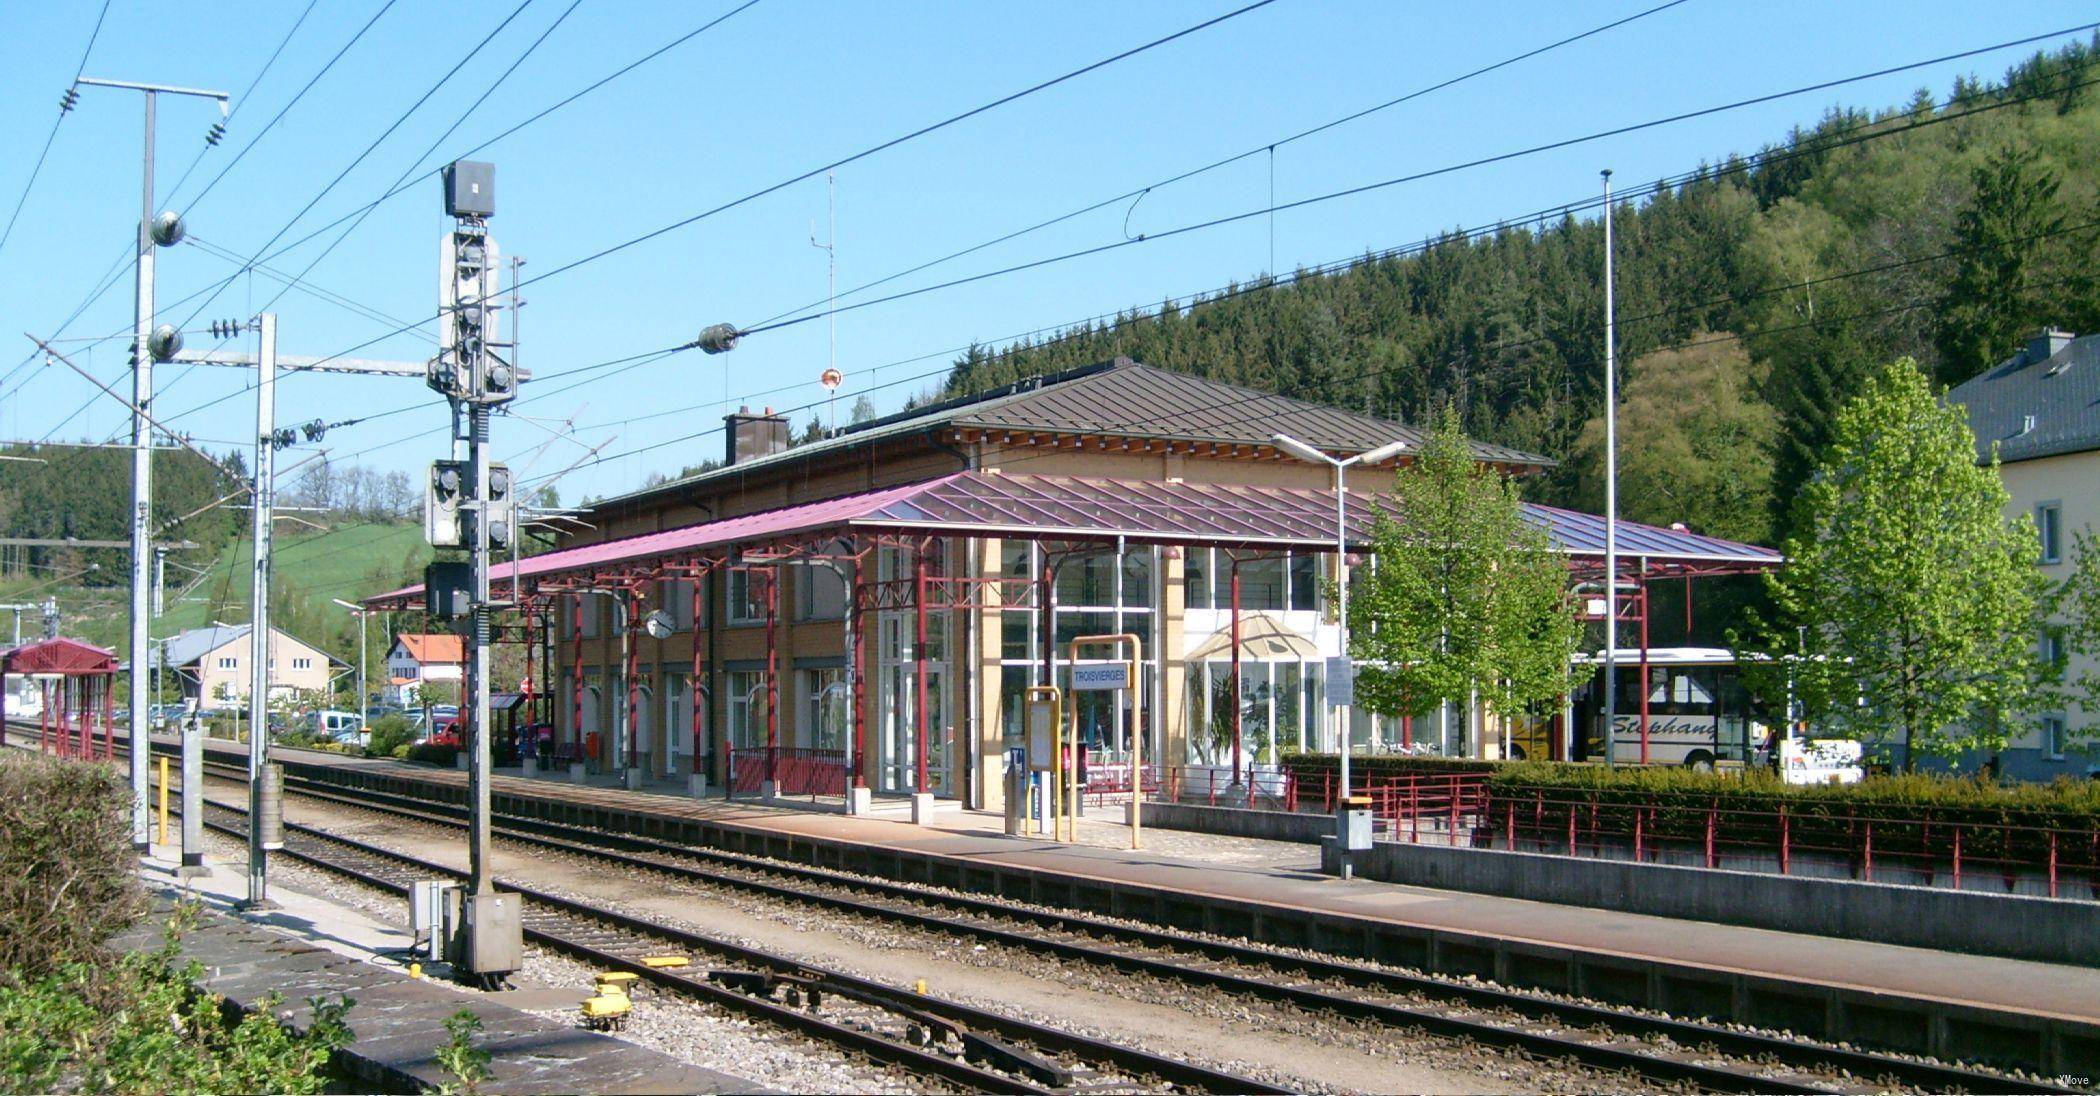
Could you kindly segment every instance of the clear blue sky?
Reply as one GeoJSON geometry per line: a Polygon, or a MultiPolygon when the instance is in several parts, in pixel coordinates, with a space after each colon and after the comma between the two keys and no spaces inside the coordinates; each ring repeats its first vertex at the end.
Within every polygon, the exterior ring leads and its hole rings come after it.
{"type": "MultiPolygon", "coordinates": [[[[1236,7],[1229,2],[860,4],[762,0],[748,11],[478,155],[498,164],[498,244],[539,273],[970,107],[1236,7]]],[[[1485,5],[1283,1],[840,170],[837,183],[839,281],[843,289],[1653,6],[1653,2],[1485,5]]],[[[1274,195],[1283,201],[1628,123],[2075,25],[2093,19],[2091,6],[2069,3],[1881,5],[1692,0],[1619,29],[1283,148],[1274,156],[1274,195]]],[[[190,201],[383,2],[320,0],[174,202],[199,240],[251,255],[517,3],[396,4],[201,203],[190,201]]],[[[825,296],[821,177],[529,287],[524,362],[541,374],[684,342],[713,321],[751,324],[825,296]]],[[[1318,263],[1585,197],[1605,165],[1630,185],[1758,146],[1836,105],[1890,106],[1923,86],[1943,96],[1958,73],[1995,77],[2031,46],[1320,205],[1274,218],[1276,266],[1318,263]]],[[[860,311],[839,318],[840,418],[861,391],[887,412],[934,383],[954,348],[1251,277],[1270,265],[1271,227],[1263,218],[860,311]]],[[[140,105],[137,94],[83,88],[0,260],[0,372],[31,351],[20,331],[50,334],[127,248],[138,206],[140,105]]],[[[604,440],[612,453],[717,427],[726,405],[809,405],[828,356],[824,321],[751,338],[733,355],[684,354],[517,407],[577,429],[533,459],[527,475],[559,470],[604,440]]],[[[161,3],[113,0],[85,74],[245,91],[304,3],[161,3]]],[[[424,166],[432,167],[735,5],[586,0],[424,166]]],[[[12,209],[97,17],[97,0],[0,8],[0,218],[12,209]]],[[[319,286],[405,321],[433,313],[442,206],[435,181],[387,201],[308,276],[319,286]]],[[[421,401],[420,409],[329,435],[334,457],[414,471],[442,450],[443,405],[417,382],[305,376],[280,384],[279,422],[340,419],[421,401]]],[[[293,239],[379,196],[570,3],[537,0],[283,237],[293,239]]],[[[32,365],[0,407],[0,436],[105,439],[125,426],[125,411],[62,367],[32,365]]],[[[1270,162],[1263,156],[1148,195],[1128,217],[1132,234],[1268,205],[1270,162]]],[[[243,395],[182,415],[245,384],[236,371],[163,367],[159,411],[204,439],[249,437],[254,403],[243,395]]],[[[1119,205],[895,283],[907,287],[1122,239],[1127,209],[1119,205]]],[[[296,291],[277,303],[284,353],[334,354],[394,327],[296,291]]],[[[560,482],[564,498],[615,492],[721,451],[719,432],[588,468],[560,482]]],[[[216,112],[206,101],[162,100],[159,167],[162,193],[192,161],[216,112]]],[[[161,300],[178,299],[234,269],[196,245],[161,251],[161,300]]],[[[105,336],[130,324],[129,274],[64,334],[105,336]]],[[[236,283],[201,321],[257,310],[279,287],[260,273],[236,283]]],[[[122,340],[77,346],[84,365],[128,393],[122,340]]],[[[517,467],[550,435],[507,420],[496,436],[517,467]]],[[[400,335],[359,354],[421,359],[431,343],[400,335]]],[[[336,235],[330,231],[271,265],[295,272],[336,235]]]]}

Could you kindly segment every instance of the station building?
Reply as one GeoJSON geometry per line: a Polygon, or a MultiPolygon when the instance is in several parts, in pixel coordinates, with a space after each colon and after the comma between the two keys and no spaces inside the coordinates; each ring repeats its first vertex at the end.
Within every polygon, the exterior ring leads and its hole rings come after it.
{"type": "MultiPolygon", "coordinates": [[[[594,503],[555,550],[495,569],[498,596],[515,593],[519,607],[500,635],[528,647],[527,695],[536,718],[554,725],[558,751],[639,782],[671,778],[712,790],[839,795],[849,786],[999,807],[1005,750],[1019,744],[1028,687],[1071,683],[1073,638],[1131,632],[1142,641],[1142,678],[1131,692],[1070,693],[1097,765],[1125,759],[1139,724],[1148,772],[1250,774],[1290,749],[1334,749],[1336,733],[1325,713],[1325,660],[1342,652],[1323,583],[1333,577],[1337,508],[1333,469],[1294,458],[1271,440],[1279,432],[1340,457],[1423,436],[1398,422],[1117,359],[840,429],[793,447],[785,417],[744,411],[727,417],[723,467],[594,503]]],[[[1647,582],[1769,569],[1780,557],[1770,550],[1666,528],[1620,523],[1622,620],[1636,627],[1647,582]]],[[[1492,730],[1467,738],[1467,719],[1389,720],[1358,712],[1348,735],[1357,752],[1430,742],[1442,753],[1478,756],[1493,750],[1492,730]]],[[[1605,523],[1591,515],[1533,504],[1528,517],[1547,529],[1578,582],[1601,583],[1605,523]]],[[[1354,467],[1343,508],[1351,552],[1361,549],[1402,455],[1377,467],[1354,467]]],[[[1516,476],[1534,473],[1551,462],[1518,450],[1476,443],[1476,459],[1516,476]]],[[[371,597],[374,608],[419,608],[420,587],[371,597]]],[[[1081,663],[1111,658],[1100,646],[1079,653],[1081,663]]]]}

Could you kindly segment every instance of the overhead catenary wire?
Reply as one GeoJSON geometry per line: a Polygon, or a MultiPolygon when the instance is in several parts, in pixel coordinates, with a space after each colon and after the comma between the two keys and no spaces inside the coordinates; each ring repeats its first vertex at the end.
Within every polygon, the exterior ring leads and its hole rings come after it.
{"type": "MultiPolygon", "coordinates": [[[[193,310],[180,326],[189,327],[249,265],[262,260],[270,247],[285,235],[354,170],[425,105],[471,61],[527,9],[535,0],[522,1],[478,41],[436,81],[377,135],[266,241],[244,260],[240,268],[193,310]]],[[[190,370],[186,369],[169,382],[169,386],[179,382],[190,370]]]]}
{"type": "MultiPolygon", "coordinates": [[[[1822,155],[1836,148],[1897,135],[1926,125],[1943,123],[1991,109],[1998,109],[2029,100],[2033,96],[1986,103],[1966,111],[1941,113],[1927,119],[1912,119],[1905,124],[1807,142],[1795,148],[1736,163],[1730,167],[1700,167],[1667,178],[1657,185],[1686,182],[1699,178],[1719,179],[1728,175],[1772,166],[1797,157],[1822,155]]],[[[1597,208],[1603,202],[1592,195],[1579,200],[1509,218],[1479,228],[1433,238],[1420,244],[1381,252],[1376,258],[1393,258],[1421,252],[1498,231],[1507,223],[1522,223],[1552,215],[1564,216],[1597,208]]],[[[1303,269],[1286,280],[1272,278],[1218,290],[1209,290],[1185,295],[1181,300],[1208,302],[1293,284],[1301,278],[1365,261],[1365,256],[1357,255],[1315,268],[1303,269]]],[[[1773,293],[1790,291],[1845,278],[1858,277],[1951,257],[1952,251],[1936,255],[1881,264],[1873,267],[1787,285],[1749,295],[1749,299],[1773,293]]],[[[674,347],[618,358],[549,376],[566,376],[587,373],[618,365],[634,368],[650,363],[683,348],[674,347]]],[[[609,455],[589,467],[713,433],[712,429],[609,455]]],[[[1013,337],[1031,335],[1125,314],[1121,311],[1039,328],[1013,337]]],[[[952,371],[945,367],[877,386],[875,391],[937,377],[952,371]]],[[[706,403],[612,421],[626,423],[698,409],[706,403]]],[[[1680,306],[1633,318],[1634,322],[1694,307],[1707,307],[1719,300],[1680,306]]],[[[895,365],[952,353],[959,349],[939,351],[876,367],[877,372],[895,365]]],[[[574,384],[555,390],[535,393],[520,403],[556,395],[579,386],[574,384]]],[[[407,412],[420,404],[397,408],[366,419],[407,412]]],[[[748,398],[801,387],[798,383],[754,394],[748,398]]],[[[1488,348],[1488,352],[1513,349],[1522,344],[1488,348]]],[[[586,428],[591,430],[613,423],[609,421],[586,428]]],[[[2063,231],[2080,230],[2088,226],[2074,226],[2063,231]]],[[[1525,342],[1543,341],[1544,335],[1525,342]]],[[[371,452],[391,442],[361,452],[371,452]]],[[[791,413],[805,408],[790,408],[791,413]]]]}
{"type": "MultiPolygon", "coordinates": [[[[1931,308],[1936,302],[1914,301],[1837,316],[1827,316],[1747,333],[1728,333],[1656,347],[1653,352],[1690,349],[1710,345],[1772,336],[1794,331],[1931,308]]],[[[520,480],[520,489],[544,486],[559,476],[652,449],[722,432],[721,425],[707,430],[666,442],[593,459],[553,475],[520,480]]],[[[318,546],[333,536],[407,517],[413,510],[406,510],[383,519],[370,519],[344,525],[285,547],[284,552],[318,546]]],[[[1269,393],[1255,393],[1249,396],[1215,401],[1200,410],[1224,410],[1268,397],[1269,393]]],[[[1001,467],[1008,469],[1035,461],[1051,459],[1049,454],[1011,454],[1001,460],[1001,467]]],[[[1224,420],[1214,425],[1243,425],[1266,421],[1267,413],[1257,413],[1235,420],[1224,420]]],[[[1794,291],[1805,283],[1790,283],[1752,296],[1794,291]]],[[[1887,270],[1888,263],[1839,276],[1860,276],[1887,270]]],[[[1571,369],[1601,366],[1601,359],[1569,362],[1571,369]]],[[[1387,371],[1392,367],[1382,367],[1355,374],[1359,378],[1387,371]]],[[[800,407],[787,409],[787,413],[821,406],[817,400],[800,407]]],[[[353,580],[330,588],[342,588],[355,585],[362,580],[353,580]]],[[[1828,276],[1814,281],[1827,282],[1837,276],[1828,276]]],[[[2100,225],[2086,225],[2080,229],[2091,229],[2100,225]]],[[[2067,284],[2076,278],[2058,279],[2067,284]]],[[[1458,359],[1453,358],[1443,364],[1451,364],[1458,359]]],[[[312,588],[301,588],[303,592],[312,592],[312,588]]]]}
{"type": "MultiPolygon", "coordinates": [[[[1270,5],[1277,0],[1256,0],[1243,6],[1023,88],[859,150],[631,238],[607,246],[517,282],[520,288],[556,277],[813,178],[947,128],[1112,65],[1195,34],[1270,5]]],[[[344,357],[402,332],[394,329],[329,356],[344,357]]]]}
{"type": "Polygon", "coordinates": [[[2088,24],[1784,90],[1530,146],[1292,200],[1103,243],[866,300],[740,329],[739,334],[745,336],[791,327],[819,319],[1147,243],[1198,232],[1411,183],[1705,117],[1873,79],[2100,28],[2100,22],[2088,24]]]}
{"type": "Polygon", "coordinates": [[[103,0],[73,77],[69,83],[59,112],[52,125],[4,227],[0,229],[0,251],[3,251],[47,159],[64,118],[71,110],[75,86],[83,74],[109,10],[111,0],[103,0]]]}
{"type": "MultiPolygon", "coordinates": [[[[234,99],[226,119],[221,123],[220,132],[234,120],[262,82],[317,5],[319,0],[309,0],[244,90],[234,99]]],[[[163,199],[163,205],[172,205],[182,188],[212,149],[218,146],[218,141],[208,139],[178,178],[169,187],[163,199]]]]}
{"type": "Polygon", "coordinates": [[[372,28],[399,0],[384,0],[379,7],[279,109],[233,156],[187,204],[193,208],[200,204],[268,135],[285,117],[372,28]]]}
{"type": "MultiPolygon", "coordinates": [[[[581,5],[584,0],[571,0],[570,4],[482,91],[426,149],[409,162],[409,166],[397,177],[391,186],[398,187],[408,178],[417,174],[423,163],[500,88],[581,5]]],[[[284,287],[258,308],[245,309],[249,314],[271,310],[293,287],[306,285],[304,279],[330,254],[354,233],[377,206],[367,207],[319,252],[310,258],[297,274],[276,276],[284,282],[284,287]]],[[[508,19],[499,25],[479,44],[402,116],[401,122],[415,112],[425,101],[448,81],[483,47],[529,6],[533,0],[524,0],[508,19]]],[[[245,259],[236,257],[231,260],[237,264],[234,276],[263,266],[259,258],[270,247],[267,242],[255,255],[245,259]]],[[[218,293],[215,292],[193,311],[184,326],[192,322],[208,308],[218,293]]],[[[302,210],[279,234],[289,230],[306,211],[302,210]]],[[[381,322],[406,323],[396,318],[382,316],[381,322]]],[[[190,370],[186,369],[169,383],[179,382],[190,370]]],[[[218,285],[221,290],[231,283],[231,277],[218,285]]],[[[388,135],[383,133],[374,143],[373,148],[388,135]]],[[[412,325],[411,330],[420,328],[422,323],[412,325]]],[[[315,202],[319,201],[321,196],[317,194],[315,202]]],[[[307,209],[311,210],[313,203],[309,203],[307,209]]],[[[426,333],[426,338],[436,338],[426,333]]],[[[335,182],[342,180],[340,174],[335,182]]],[[[351,169],[345,168],[344,175],[351,169]]]]}
{"type": "MultiPolygon", "coordinates": [[[[573,104],[648,63],[663,56],[757,5],[761,0],[744,0],[736,6],[591,82],[512,125],[451,157],[455,160],[472,156],[573,104]]],[[[357,207],[262,256],[262,261],[272,260],[300,247],[330,230],[354,219],[438,173],[434,171],[397,185],[373,201],[357,207]]],[[[215,293],[238,275],[238,271],[221,282],[209,285],[171,303],[169,307],[179,307],[208,293],[215,293]]],[[[171,416],[177,418],[220,404],[248,390],[243,388],[171,416]]],[[[420,327],[433,321],[435,317],[404,324],[408,328],[420,327]]],[[[128,327],[109,337],[123,337],[128,327]]]]}
{"type": "MultiPolygon", "coordinates": [[[[1266,153],[1270,156],[1271,195],[1273,204],[1273,155],[1276,149],[1362,119],[1622,27],[1679,6],[1689,0],[1668,0],[1658,5],[1524,51],[1483,66],[1232,154],[1034,223],[1030,225],[861,284],[830,296],[845,298],[917,273],[1126,201],[1148,196],[1152,191],[1179,183],[1266,153]]],[[[767,324],[829,303],[828,297],[758,321],[767,324]]]]}

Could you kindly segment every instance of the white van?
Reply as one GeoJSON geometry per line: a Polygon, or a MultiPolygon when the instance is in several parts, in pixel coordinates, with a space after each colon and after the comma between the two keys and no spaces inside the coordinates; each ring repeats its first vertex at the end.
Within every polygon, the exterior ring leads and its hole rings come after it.
{"type": "Polygon", "coordinates": [[[310,730],[317,735],[323,735],[340,742],[351,742],[361,746],[367,743],[368,738],[363,717],[356,713],[337,710],[320,710],[310,714],[310,730]]]}

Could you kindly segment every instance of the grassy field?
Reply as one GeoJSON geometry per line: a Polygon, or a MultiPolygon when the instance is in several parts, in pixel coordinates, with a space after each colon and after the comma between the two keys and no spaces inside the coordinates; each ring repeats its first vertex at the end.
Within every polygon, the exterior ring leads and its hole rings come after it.
{"type": "MultiPolygon", "coordinates": [[[[350,600],[396,586],[418,575],[431,556],[419,523],[371,524],[348,523],[331,532],[281,526],[274,548],[275,596],[273,608],[295,635],[320,623],[332,632],[344,628],[349,615],[330,603],[331,597],[350,600]]],[[[249,618],[252,551],[244,538],[226,550],[202,576],[171,566],[167,569],[164,614],[153,622],[152,634],[157,638],[217,621],[240,622],[249,618]]],[[[127,596],[124,587],[39,587],[34,579],[0,583],[0,602],[37,602],[54,593],[59,599],[64,634],[108,647],[121,647],[127,625],[127,596]]],[[[24,637],[40,635],[41,615],[24,613],[24,637]]],[[[330,636],[315,635],[309,641],[329,645],[330,636]]]]}

